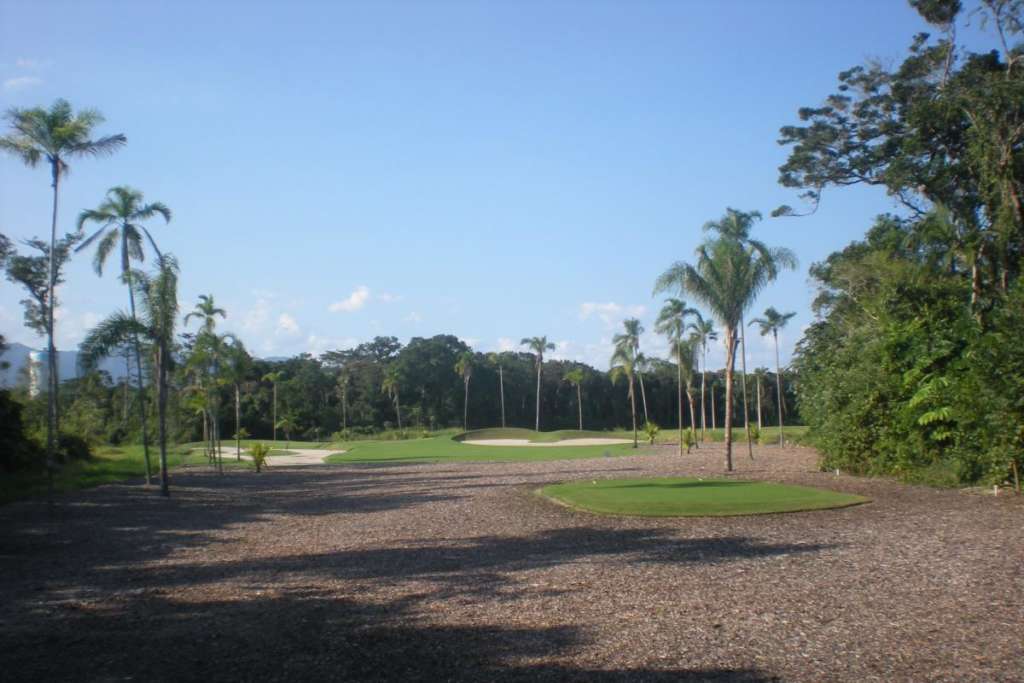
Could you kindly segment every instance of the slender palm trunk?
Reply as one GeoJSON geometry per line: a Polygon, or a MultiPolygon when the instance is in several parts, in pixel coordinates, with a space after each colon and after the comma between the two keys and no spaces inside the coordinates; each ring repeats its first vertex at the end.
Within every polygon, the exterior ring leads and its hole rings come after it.
{"type": "Polygon", "coordinates": [[[398,428],[401,433],[402,430],[402,425],[400,405],[400,401],[399,392],[396,387],[395,394],[395,403],[397,419],[398,424],[398,428]]]}
{"type": "Polygon", "coordinates": [[[208,415],[205,406],[202,410],[202,429],[204,445],[204,452],[209,461],[211,457],[210,448],[209,424],[208,415]]]}
{"type": "Polygon", "coordinates": [[[126,371],[124,379],[123,404],[122,423],[127,426],[129,407],[129,389],[131,377],[131,365],[130,360],[131,354],[129,349],[125,348],[124,354],[125,358],[126,371]]]}
{"type": "Polygon", "coordinates": [[[761,376],[759,375],[755,375],[756,385],[756,399],[757,421],[758,431],[763,430],[762,409],[761,395],[762,391],[761,382],[761,376]]]}
{"type": "Polygon", "coordinates": [[[578,409],[579,421],[579,430],[582,431],[583,430],[582,409],[581,388],[581,384],[576,384],[577,392],[578,409]]]}
{"type": "Polygon", "coordinates": [[[468,407],[469,385],[469,380],[468,378],[464,380],[464,431],[468,431],[468,407]]]}
{"type": "Polygon", "coordinates": [[[159,345],[159,356],[157,360],[158,406],[158,434],[160,454],[161,495],[169,498],[169,478],[167,456],[166,414],[167,394],[167,366],[168,354],[163,341],[159,345]]]}
{"type": "Polygon", "coordinates": [[[779,439],[779,445],[784,447],[783,406],[783,398],[781,378],[781,368],[780,363],[777,330],[773,330],[773,335],[775,344],[776,362],[777,371],[776,374],[778,412],[778,420],[780,436],[779,439]]]}
{"type": "Polygon", "coordinates": [[[716,404],[714,392],[714,382],[711,383],[710,390],[710,398],[711,400],[710,404],[711,412],[712,432],[717,429],[716,420],[716,404]]]}
{"type": "MultiPolygon", "coordinates": [[[[145,395],[145,385],[141,363],[141,348],[137,331],[132,330],[133,343],[135,354],[139,399],[140,422],[142,435],[146,481],[147,486],[151,484],[151,468],[147,424],[147,403],[145,395]]],[[[131,270],[126,260],[122,263],[123,272],[129,291],[130,313],[133,323],[137,323],[136,309],[131,270]]],[[[124,253],[127,254],[127,246],[123,244],[124,253]]]]}
{"type": "Polygon", "coordinates": [[[740,338],[742,363],[741,368],[742,392],[742,398],[744,418],[744,427],[746,434],[746,439],[748,455],[751,460],[754,459],[752,447],[752,442],[750,429],[746,379],[747,375],[745,345],[745,321],[741,316],[740,323],[740,338]]]}
{"type": "Polygon", "coordinates": [[[273,422],[273,442],[276,447],[277,419],[277,383],[275,380],[272,384],[273,390],[273,408],[272,412],[273,422]]]}
{"type": "Polygon", "coordinates": [[[505,406],[503,383],[503,371],[502,366],[499,365],[499,384],[500,394],[501,416],[502,429],[506,427],[505,406]]]}
{"type": "Polygon", "coordinates": [[[640,390],[641,390],[642,405],[644,413],[644,423],[646,424],[648,421],[648,412],[646,399],[644,382],[642,373],[636,373],[638,374],[640,390]]]}
{"type": "Polygon", "coordinates": [[[241,441],[240,432],[240,386],[235,382],[235,420],[236,460],[240,462],[240,439],[241,441]]]}
{"type": "MultiPolygon", "coordinates": [[[[681,354],[677,353],[677,387],[678,419],[679,443],[678,449],[680,457],[683,454],[683,407],[682,398],[683,386],[681,366],[682,362],[681,354]]],[[[691,424],[692,422],[692,414],[691,416],[691,424]]]]}
{"type": "Polygon", "coordinates": [[[631,409],[633,433],[634,438],[633,443],[633,448],[638,448],[638,437],[636,413],[635,390],[634,380],[630,376],[629,383],[629,392],[631,404],[631,409]]]}
{"type": "Polygon", "coordinates": [[[48,402],[46,458],[48,497],[52,505],[53,499],[53,478],[55,463],[57,434],[59,429],[57,396],[58,386],[56,355],[54,340],[55,322],[54,323],[56,266],[55,255],[58,209],[60,161],[56,159],[51,162],[53,198],[50,249],[49,256],[47,328],[48,344],[48,402]]]}
{"type": "Polygon", "coordinates": [[[725,461],[726,471],[733,471],[732,453],[733,395],[733,381],[735,354],[737,343],[735,330],[727,327],[726,332],[727,355],[725,371],[726,375],[725,380],[726,388],[724,436],[725,440],[726,459],[725,461]]]}
{"type": "Polygon", "coordinates": [[[536,408],[535,431],[539,431],[540,409],[541,371],[542,373],[542,360],[538,358],[537,369],[536,403],[536,408]]]}
{"type": "MultiPolygon", "coordinates": [[[[690,430],[691,435],[695,432],[695,404],[696,402],[689,386],[687,386],[686,394],[688,399],[691,425],[690,430]]],[[[687,448],[687,453],[689,453],[689,445],[687,448]]]]}
{"type": "Polygon", "coordinates": [[[706,366],[707,362],[707,352],[706,343],[702,344],[703,350],[702,379],[701,377],[701,441],[705,441],[706,423],[706,415],[707,411],[706,406],[706,380],[707,370],[706,366]]]}

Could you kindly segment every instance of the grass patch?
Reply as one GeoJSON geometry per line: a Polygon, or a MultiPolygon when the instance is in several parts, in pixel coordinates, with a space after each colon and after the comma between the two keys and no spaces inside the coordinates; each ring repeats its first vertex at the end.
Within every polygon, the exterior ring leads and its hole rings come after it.
{"type": "MultiPolygon", "coordinates": [[[[76,461],[63,466],[54,474],[54,490],[59,494],[131,479],[142,479],[145,474],[143,449],[141,444],[121,447],[102,447],[97,449],[93,458],[87,461],[76,461]]],[[[22,499],[46,495],[48,482],[44,471],[37,470],[0,475],[0,505],[22,499]]],[[[201,451],[196,451],[186,444],[168,448],[168,464],[170,468],[185,466],[208,466],[208,461],[201,451]]],[[[235,462],[233,448],[230,452],[224,448],[224,467],[252,468],[251,462],[235,462]]],[[[159,449],[151,447],[150,452],[154,481],[159,481],[159,449]]]]}
{"type": "Polygon", "coordinates": [[[784,484],[726,479],[650,478],[575,481],[547,486],[540,490],[540,494],[571,507],[603,514],[658,517],[669,516],[736,516],[838,508],[868,502],[865,497],[822,489],[784,484]]]}
{"type": "MultiPolygon", "coordinates": [[[[633,434],[631,430],[620,429],[603,431],[589,430],[559,430],[548,432],[537,432],[531,429],[517,428],[486,428],[473,430],[456,435],[457,440],[525,439],[531,442],[544,443],[579,438],[615,438],[632,440],[633,434]]],[[[663,426],[655,440],[656,444],[677,444],[679,433],[676,428],[663,426]]],[[[778,443],[779,433],[777,427],[766,427],[761,430],[759,443],[763,445],[774,445],[778,443]]],[[[807,431],[807,426],[787,426],[785,430],[787,442],[800,443],[807,431]]],[[[723,428],[713,430],[706,429],[706,439],[713,442],[723,442],[725,433],[723,428]]],[[[744,428],[733,428],[733,442],[745,442],[746,437],[744,428]]],[[[646,436],[641,428],[637,436],[641,442],[646,442],[646,436]]],[[[700,429],[696,433],[700,439],[700,429]]]]}
{"type": "Polygon", "coordinates": [[[542,461],[602,457],[606,454],[612,457],[647,453],[644,449],[633,449],[630,443],[604,446],[557,446],[533,448],[528,447],[476,445],[461,443],[448,436],[437,437],[404,441],[361,441],[331,445],[348,452],[332,454],[326,458],[326,463],[345,464],[359,463],[363,464],[413,462],[486,461],[510,462],[515,461],[542,461]]]}

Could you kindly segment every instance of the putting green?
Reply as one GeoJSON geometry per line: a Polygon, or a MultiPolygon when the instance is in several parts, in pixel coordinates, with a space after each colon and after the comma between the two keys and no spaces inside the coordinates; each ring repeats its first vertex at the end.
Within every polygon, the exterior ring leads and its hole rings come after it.
{"type": "Polygon", "coordinates": [[[541,494],[565,505],[597,513],[634,516],[735,516],[838,508],[864,503],[870,500],[861,496],[802,486],[764,482],[724,479],[651,478],[641,479],[583,480],[550,485],[541,489],[541,494]]]}

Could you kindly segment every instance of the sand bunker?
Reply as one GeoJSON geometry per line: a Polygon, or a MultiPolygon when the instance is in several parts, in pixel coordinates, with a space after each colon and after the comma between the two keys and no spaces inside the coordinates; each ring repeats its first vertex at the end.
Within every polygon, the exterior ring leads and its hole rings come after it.
{"type": "Polygon", "coordinates": [[[525,439],[501,439],[479,440],[466,440],[461,443],[474,445],[495,446],[515,446],[544,447],[567,446],[583,446],[610,445],[631,443],[629,439],[606,438],[575,438],[552,442],[531,442],[525,439]]]}

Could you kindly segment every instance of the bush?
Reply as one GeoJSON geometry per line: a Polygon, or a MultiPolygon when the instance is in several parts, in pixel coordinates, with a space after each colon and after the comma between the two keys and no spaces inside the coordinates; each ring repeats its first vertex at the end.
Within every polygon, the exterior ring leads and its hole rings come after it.
{"type": "Polygon", "coordinates": [[[687,429],[683,434],[683,444],[685,445],[687,454],[689,454],[693,446],[697,444],[697,438],[695,434],[693,429],[687,429]]]}
{"type": "Polygon", "coordinates": [[[657,424],[652,421],[647,421],[644,426],[644,431],[648,439],[648,443],[653,445],[656,437],[660,430],[660,428],[657,424]]]}
{"type": "Polygon", "coordinates": [[[42,460],[39,446],[29,438],[25,430],[22,413],[22,404],[13,399],[9,391],[0,390],[0,470],[13,471],[30,468],[33,464],[40,464],[42,460]]]}
{"type": "Polygon", "coordinates": [[[756,424],[749,424],[749,431],[751,442],[760,444],[761,434],[760,430],[756,424]]]}
{"type": "Polygon", "coordinates": [[[58,441],[58,459],[64,462],[68,462],[78,460],[86,460],[91,459],[92,455],[91,449],[89,444],[86,440],[79,436],[70,434],[60,434],[58,441]]]}
{"type": "Polygon", "coordinates": [[[261,442],[257,442],[250,447],[250,455],[257,473],[261,472],[263,467],[267,462],[271,448],[266,444],[261,442]]]}

